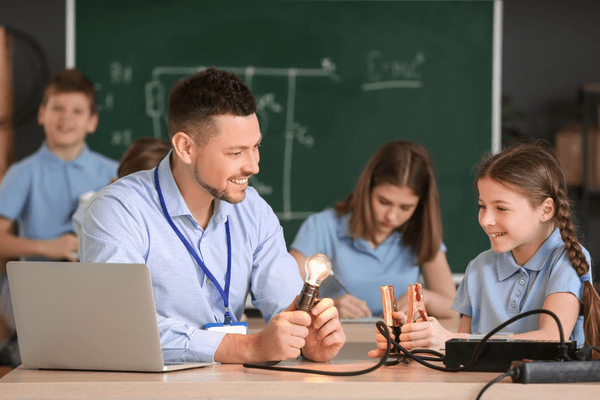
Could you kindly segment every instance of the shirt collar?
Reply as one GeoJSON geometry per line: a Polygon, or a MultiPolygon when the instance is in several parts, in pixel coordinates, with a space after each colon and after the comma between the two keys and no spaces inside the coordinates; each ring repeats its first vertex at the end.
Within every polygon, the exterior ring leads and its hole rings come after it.
{"type": "Polygon", "coordinates": [[[48,161],[61,164],[71,165],[83,168],[90,164],[90,159],[91,151],[86,143],[83,144],[82,150],[78,157],[75,160],[71,161],[64,160],[60,158],[53,152],[49,148],[46,141],[43,141],[42,145],[40,149],[40,154],[48,161]]]}
{"type": "MultiPolygon", "coordinates": [[[[173,156],[173,150],[171,150],[167,156],[161,161],[158,167],[158,172],[161,189],[170,217],[180,216],[186,216],[193,217],[173,177],[170,163],[173,156]]],[[[229,208],[230,204],[221,200],[215,199],[215,208],[211,220],[218,224],[226,220],[229,213],[229,208]]]]}
{"type": "Polygon", "coordinates": [[[341,238],[350,237],[349,232],[349,222],[351,214],[352,213],[346,213],[348,214],[343,215],[338,219],[337,232],[339,238],[341,238]]]}
{"type": "MultiPolygon", "coordinates": [[[[364,241],[367,246],[372,249],[367,242],[360,238],[356,240],[350,236],[349,229],[349,221],[352,213],[348,213],[338,218],[338,222],[337,231],[338,237],[342,239],[344,238],[348,238],[354,241],[359,240],[364,241]]],[[[395,229],[392,233],[382,244],[385,243],[392,238],[397,238],[402,239],[402,235],[395,229]]]]}
{"type": "MultiPolygon", "coordinates": [[[[522,268],[532,271],[540,271],[545,263],[545,261],[552,251],[554,249],[564,243],[560,235],[560,231],[557,227],[540,247],[533,256],[522,268]]],[[[499,254],[497,258],[497,267],[498,277],[500,281],[505,280],[521,269],[521,267],[515,261],[511,251],[499,254]]]]}

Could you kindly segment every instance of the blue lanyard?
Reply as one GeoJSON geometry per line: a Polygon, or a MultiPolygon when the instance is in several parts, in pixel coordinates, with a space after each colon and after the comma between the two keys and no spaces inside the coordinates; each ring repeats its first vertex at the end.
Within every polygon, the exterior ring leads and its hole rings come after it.
{"type": "Polygon", "coordinates": [[[220,285],[200,258],[191,245],[176,226],[172,220],[168,212],[160,186],[158,172],[159,163],[154,171],[155,185],[163,212],[167,220],[174,231],[201,268],[218,290],[224,302],[225,311],[224,320],[225,325],[229,325],[231,321],[231,315],[229,311],[229,294],[231,270],[231,242],[229,224],[228,218],[225,224],[226,229],[226,233],[228,253],[228,261],[225,282],[225,290],[222,289],[220,285]]]}

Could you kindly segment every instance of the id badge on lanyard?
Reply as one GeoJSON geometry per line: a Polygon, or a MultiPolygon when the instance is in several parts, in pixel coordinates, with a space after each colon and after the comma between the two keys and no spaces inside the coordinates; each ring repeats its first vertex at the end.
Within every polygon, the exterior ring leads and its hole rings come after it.
{"type": "Polygon", "coordinates": [[[231,322],[230,324],[226,325],[222,323],[209,323],[205,325],[205,330],[212,331],[228,333],[247,334],[248,332],[248,322],[231,322]]]}
{"type": "MultiPolygon", "coordinates": [[[[193,248],[174,223],[169,215],[163,195],[160,186],[158,172],[160,161],[154,170],[155,185],[163,212],[168,222],[181,241],[198,264],[214,285],[218,290],[223,300],[225,311],[223,324],[217,323],[206,324],[205,329],[210,330],[218,330],[208,328],[217,328],[231,330],[241,330],[245,327],[245,333],[247,333],[247,323],[230,322],[232,318],[229,309],[229,292],[231,277],[231,241],[229,225],[229,220],[225,222],[228,254],[227,271],[225,281],[225,288],[223,289],[193,248]]],[[[238,334],[243,332],[234,332],[238,334]]]]}

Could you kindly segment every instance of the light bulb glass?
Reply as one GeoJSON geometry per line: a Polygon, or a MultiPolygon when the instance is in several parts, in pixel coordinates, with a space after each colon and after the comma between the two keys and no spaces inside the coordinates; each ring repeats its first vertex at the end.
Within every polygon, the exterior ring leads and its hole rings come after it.
{"type": "Polygon", "coordinates": [[[332,267],[331,263],[327,256],[323,254],[317,253],[319,254],[314,254],[309,257],[308,258],[305,264],[306,277],[306,283],[315,286],[319,286],[327,276],[331,273],[332,267]]]}

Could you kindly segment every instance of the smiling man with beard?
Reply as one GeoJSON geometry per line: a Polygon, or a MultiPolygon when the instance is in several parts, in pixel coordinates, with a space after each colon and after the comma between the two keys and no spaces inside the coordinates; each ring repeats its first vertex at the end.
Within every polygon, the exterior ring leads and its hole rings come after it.
{"type": "Polygon", "coordinates": [[[248,183],[248,178],[259,172],[259,148],[262,137],[256,113],[256,102],[251,92],[237,76],[228,72],[210,68],[177,83],[169,95],[168,128],[173,150],[155,169],[132,174],[113,183],[90,205],[82,229],[82,261],[108,263],[142,263],[148,265],[152,278],[161,342],[165,361],[214,361],[228,363],[271,361],[297,357],[301,354],[314,361],[327,361],[334,357],[345,342],[345,337],[332,299],[322,299],[309,314],[295,310],[295,298],[303,286],[295,261],[288,253],[279,221],[269,206],[248,183]],[[208,323],[228,324],[241,319],[248,293],[267,322],[265,329],[254,335],[220,332],[205,329],[208,323]]]}

